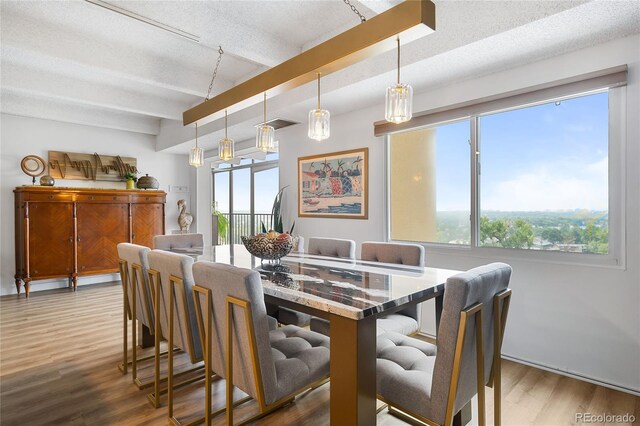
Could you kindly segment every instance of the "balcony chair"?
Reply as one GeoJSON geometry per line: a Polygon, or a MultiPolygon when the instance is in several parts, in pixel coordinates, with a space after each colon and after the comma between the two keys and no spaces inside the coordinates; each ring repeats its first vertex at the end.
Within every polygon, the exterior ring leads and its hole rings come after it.
{"type": "MultiPolygon", "coordinates": [[[[361,260],[366,261],[415,266],[424,267],[425,263],[425,254],[423,246],[416,244],[373,242],[363,242],[361,246],[361,260]]],[[[397,312],[385,316],[377,320],[377,333],[381,334],[388,331],[397,332],[406,335],[411,335],[419,332],[419,309],[417,303],[397,312]]],[[[329,321],[313,317],[310,322],[311,330],[321,333],[325,335],[329,336],[329,321]]]]}
{"type": "MultiPolygon", "coordinates": [[[[328,238],[313,237],[309,239],[309,247],[308,254],[349,259],[355,259],[355,241],[351,240],[328,238]]],[[[311,321],[325,321],[328,330],[328,321],[317,318],[313,318],[309,315],[290,309],[282,307],[278,307],[268,304],[267,307],[270,315],[277,316],[278,321],[282,324],[290,324],[300,326],[304,326],[309,325],[311,321]]],[[[327,332],[322,334],[328,335],[327,332]]]]}
{"type": "Polygon", "coordinates": [[[137,325],[138,321],[148,328],[150,333],[154,334],[155,326],[152,305],[152,295],[148,279],[148,254],[151,250],[147,247],[128,243],[121,243],[116,246],[119,258],[119,268],[123,290],[123,363],[117,366],[125,375],[128,371],[128,365],[132,367],[132,381],[141,389],[152,385],[153,381],[142,383],[137,376],[137,367],[139,362],[155,359],[155,355],[137,358],[137,325]],[[132,361],[128,360],[128,321],[131,321],[132,337],[132,361]]]}
{"type": "MultiPolygon", "coordinates": [[[[160,391],[160,384],[163,380],[160,376],[159,339],[161,335],[167,337],[169,349],[177,348],[187,353],[191,364],[197,364],[203,361],[202,347],[196,320],[192,294],[193,280],[192,268],[194,261],[190,256],[159,250],[154,250],[148,253],[149,269],[149,281],[154,291],[153,305],[154,309],[154,317],[159,319],[155,325],[156,347],[155,367],[154,392],[148,395],[150,401],[155,408],[160,407],[160,395],[166,391],[160,391]]],[[[205,368],[202,364],[176,374],[173,370],[174,352],[170,349],[168,361],[167,387],[169,411],[169,417],[180,424],[173,416],[173,402],[172,395],[173,389],[201,380],[202,376],[193,377],[178,384],[174,383],[174,378],[205,368]]]]}
{"type": "Polygon", "coordinates": [[[200,248],[204,247],[204,241],[203,234],[192,233],[190,234],[155,235],[153,241],[154,249],[165,250],[170,250],[174,248],[200,248]]]}
{"type": "Polygon", "coordinates": [[[226,378],[226,403],[227,425],[233,425],[233,407],[244,401],[232,402],[234,385],[258,402],[259,413],[251,418],[243,420],[241,424],[254,421],[292,401],[296,394],[318,386],[329,378],[329,339],[322,335],[291,325],[269,331],[268,321],[260,275],[256,271],[203,261],[195,263],[193,271],[195,281],[194,294],[199,327],[205,337],[205,369],[206,386],[205,419],[208,425],[213,415],[226,409],[211,413],[211,376],[213,372],[226,378]]]}
{"type": "Polygon", "coordinates": [[[485,383],[494,387],[494,408],[495,424],[500,425],[500,352],[511,293],[508,287],[512,267],[502,263],[494,263],[473,269],[449,278],[445,286],[444,303],[437,339],[437,356],[434,356],[432,345],[398,333],[388,332],[377,337],[377,397],[388,404],[390,413],[416,424],[414,419],[430,425],[451,425],[454,414],[467,404],[477,392],[478,398],[478,425],[485,426],[485,383]]]}

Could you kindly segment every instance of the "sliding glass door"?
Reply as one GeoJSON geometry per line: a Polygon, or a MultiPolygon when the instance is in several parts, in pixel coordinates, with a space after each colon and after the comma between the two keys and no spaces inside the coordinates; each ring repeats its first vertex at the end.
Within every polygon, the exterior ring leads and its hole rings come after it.
{"type": "Polygon", "coordinates": [[[271,212],[274,199],[279,189],[278,161],[270,161],[258,162],[250,160],[244,160],[240,165],[224,165],[219,169],[213,171],[213,195],[214,205],[223,218],[214,217],[213,241],[219,244],[241,244],[240,236],[254,235],[260,232],[263,224],[267,230],[271,228],[272,218],[271,212]],[[226,222],[227,226],[215,226],[217,221],[226,222]]]}

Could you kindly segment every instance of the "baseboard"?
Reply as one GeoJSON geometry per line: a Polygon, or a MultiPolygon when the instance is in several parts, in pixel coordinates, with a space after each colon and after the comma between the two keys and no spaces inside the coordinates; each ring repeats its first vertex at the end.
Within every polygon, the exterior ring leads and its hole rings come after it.
{"type": "MultiPolygon", "coordinates": [[[[631,394],[636,396],[640,396],[640,389],[633,389],[585,376],[575,373],[559,369],[535,362],[504,354],[503,353],[501,358],[514,362],[526,365],[543,370],[551,372],[576,379],[609,388],[615,390],[631,394]]],[[[429,333],[419,332],[418,335],[431,339],[435,339],[437,337],[429,333]]]]}
{"type": "Polygon", "coordinates": [[[503,354],[501,358],[514,362],[526,365],[543,370],[551,372],[568,377],[598,385],[619,391],[637,396],[640,396],[640,389],[633,389],[589,377],[576,373],[558,369],[557,368],[511,356],[503,354]]]}

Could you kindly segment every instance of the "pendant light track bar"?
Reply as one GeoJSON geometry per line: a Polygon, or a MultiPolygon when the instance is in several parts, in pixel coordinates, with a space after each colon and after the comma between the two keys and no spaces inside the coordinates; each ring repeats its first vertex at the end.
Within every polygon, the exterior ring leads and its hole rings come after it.
{"type": "Polygon", "coordinates": [[[227,108],[231,113],[261,102],[265,90],[272,97],[315,80],[319,71],[324,76],[347,67],[368,58],[397,48],[396,39],[399,34],[403,43],[407,43],[425,36],[435,31],[435,5],[429,0],[408,0],[266,71],[188,110],[183,113],[183,124],[187,125],[205,118],[214,119],[222,117],[220,112],[227,108]]]}

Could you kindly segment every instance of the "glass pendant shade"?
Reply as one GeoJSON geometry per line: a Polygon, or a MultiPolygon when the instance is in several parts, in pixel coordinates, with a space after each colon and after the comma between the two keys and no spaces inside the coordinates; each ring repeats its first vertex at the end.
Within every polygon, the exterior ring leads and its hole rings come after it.
{"type": "Polygon", "coordinates": [[[410,85],[398,83],[388,87],[386,91],[386,98],[385,119],[390,122],[396,123],[400,123],[408,121],[412,118],[412,106],[413,90],[410,85]]]}
{"type": "Polygon", "coordinates": [[[309,118],[308,137],[315,140],[320,141],[326,139],[330,137],[330,114],[328,110],[316,109],[309,112],[309,118]]]}
{"type": "Polygon", "coordinates": [[[198,125],[196,121],[195,130],[195,147],[191,148],[189,154],[189,164],[194,167],[201,167],[204,163],[204,153],[203,149],[198,146],[198,125]]]}
{"type": "Polygon", "coordinates": [[[219,148],[218,155],[220,160],[225,161],[229,161],[233,159],[235,155],[234,144],[234,140],[225,137],[219,141],[219,148]]]}
{"type": "Polygon", "coordinates": [[[267,125],[261,125],[257,127],[256,138],[256,148],[264,152],[273,152],[275,145],[275,131],[274,127],[267,125]]]}
{"type": "Polygon", "coordinates": [[[190,149],[189,158],[189,163],[191,166],[198,167],[202,166],[204,163],[204,151],[201,147],[196,146],[190,149]]]}

